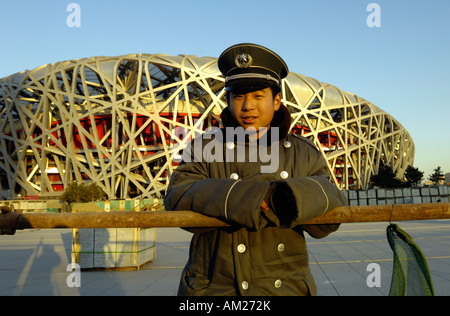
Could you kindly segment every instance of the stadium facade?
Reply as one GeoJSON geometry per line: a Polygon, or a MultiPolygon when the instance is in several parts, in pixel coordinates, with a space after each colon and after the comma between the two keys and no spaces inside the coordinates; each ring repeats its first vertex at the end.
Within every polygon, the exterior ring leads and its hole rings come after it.
{"type": "MultiPolygon", "coordinates": [[[[223,77],[218,69],[216,58],[185,55],[173,56],[162,54],[135,54],[113,57],[96,57],[58,62],[42,66],[30,71],[25,71],[0,79],[0,173],[3,198],[15,198],[19,195],[58,195],[73,181],[96,182],[112,200],[133,197],[161,197],[168,186],[168,180],[178,161],[174,149],[184,147],[191,138],[208,128],[220,126],[220,113],[226,105],[223,77]]],[[[292,118],[291,132],[310,138],[326,157],[335,183],[342,189],[366,189],[372,175],[377,173],[380,164],[389,164],[401,178],[407,167],[413,164],[414,144],[407,130],[394,118],[371,103],[351,93],[342,91],[337,87],[291,72],[283,82],[282,102],[289,108],[292,118]]]]}

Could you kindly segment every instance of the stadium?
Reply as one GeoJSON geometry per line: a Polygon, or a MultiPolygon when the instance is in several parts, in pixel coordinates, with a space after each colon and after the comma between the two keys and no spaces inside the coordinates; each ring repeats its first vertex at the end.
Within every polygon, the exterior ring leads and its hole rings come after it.
{"type": "MultiPolygon", "coordinates": [[[[110,199],[162,197],[167,188],[169,177],[179,161],[176,149],[182,148],[194,137],[208,128],[220,126],[220,114],[226,105],[223,77],[218,69],[216,58],[187,55],[143,54],[132,54],[114,57],[103,56],[58,62],[18,73],[0,79],[0,172],[2,197],[12,199],[21,196],[57,196],[74,181],[98,184],[110,199]]],[[[320,149],[328,161],[333,181],[342,189],[366,189],[370,183],[370,177],[378,172],[379,164],[389,164],[399,177],[403,177],[406,168],[414,162],[414,144],[407,130],[394,118],[373,104],[354,94],[342,91],[335,86],[291,72],[283,82],[282,101],[290,110],[292,118],[291,131],[308,138],[320,149]]]]}

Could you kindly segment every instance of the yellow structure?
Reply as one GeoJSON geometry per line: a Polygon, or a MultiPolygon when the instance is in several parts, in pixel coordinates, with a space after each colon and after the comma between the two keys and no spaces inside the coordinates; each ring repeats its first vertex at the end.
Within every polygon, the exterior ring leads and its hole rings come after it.
{"type": "MultiPolygon", "coordinates": [[[[73,181],[93,181],[99,184],[110,199],[134,197],[159,197],[164,195],[170,175],[177,163],[173,148],[183,147],[194,136],[209,127],[220,126],[220,113],[226,105],[223,78],[218,70],[216,58],[183,55],[175,56],[160,54],[135,54],[115,57],[96,57],[58,62],[8,76],[0,80],[0,172],[3,196],[9,198],[28,195],[58,195],[73,181]]],[[[406,129],[392,117],[371,103],[351,93],[342,91],[334,86],[291,72],[283,82],[282,100],[292,114],[292,131],[311,139],[327,158],[335,182],[343,189],[368,187],[370,176],[377,173],[380,163],[390,164],[401,178],[407,166],[413,164],[414,144],[406,129]]]]}

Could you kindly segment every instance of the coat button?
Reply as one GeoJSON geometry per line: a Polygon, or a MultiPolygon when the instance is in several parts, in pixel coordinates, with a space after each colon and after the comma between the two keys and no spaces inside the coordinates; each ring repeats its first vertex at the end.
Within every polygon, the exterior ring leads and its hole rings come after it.
{"type": "Polygon", "coordinates": [[[281,178],[284,179],[288,178],[288,172],[286,171],[282,171],[280,174],[281,178]]]}
{"type": "Polygon", "coordinates": [[[279,279],[277,279],[274,283],[274,287],[276,288],[280,288],[282,284],[282,281],[279,279]]]}
{"type": "Polygon", "coordinates": [[[233,173],[230,175],[230,179],[237,180],[239,179],[239,175],[238,177],[237,173],[233,173]]]}
{"type": "Polygon", "coordinates": [[[241,284],[243,290],[247,290],[249,286],[248,282],[247,281],[243,281],[241,284]]]}
{"type": "Polygon", "coordinates": [[[243,244],[239,244],[237,247],[238,252],[241,253],[245,252],[246,250],[246,246],[243,244]]]}
{"type": "Polygon", "coordinates": [[[286,246],[282,243],[281,243],[277,246],[277,250],[280,252],[284,251],[285,247],[286,246]]]}
{"type": "Polygon", "coordinates": [[[285,148],[290,148],[291,146],[291,142],[287,141],[285,141],[283,145],[284,145],[285,148]]]}
{"type": "Polygon", "coordinates": [[[227,148],[231,150],[235,148],[235,146],[234,142],[228,142],[226,145],[227,148]]]}

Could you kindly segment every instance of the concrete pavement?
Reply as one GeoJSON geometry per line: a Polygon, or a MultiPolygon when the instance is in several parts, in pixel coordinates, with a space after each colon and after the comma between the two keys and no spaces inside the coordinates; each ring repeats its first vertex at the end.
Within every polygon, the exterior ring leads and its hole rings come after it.
{"type": "MultiPolygon", "coordinates": [[[[159,228],[156,233],[156,256],[153,262],[147,264],[138,271],[80,271],[80,287],[69,287],[72,270],[67,271],[71,256],[72,233],[70,229],[38,230],[29,230],[19,231],[13,236],[0,236],[0,296],[36,295],[57,296],[65,295],[82,296],[107,296],[111,295],[132,296],[172,296],[176,294],[181,271],[187,260],[191,234],[178,228],[159,228]]],[[[392,254],[386,238],[386,228],[389,223],[357,223],[355,224],[343,224],[339,230],[325,239],[317,240],[308,237],[311,268],[317,284],[319,296],[388,296],[392,269],[392,254]],[[368,269],[369,263],[378,263],[380,270],[380,283],[373,287],[367,286],[367,279],[373,270],[368,269]]],[[[450,295],[450,220],[434,220],[432,221],[399,222],[400,226],[410,234],[421,248],[428,261],[437,295],[450,295]]]]}

